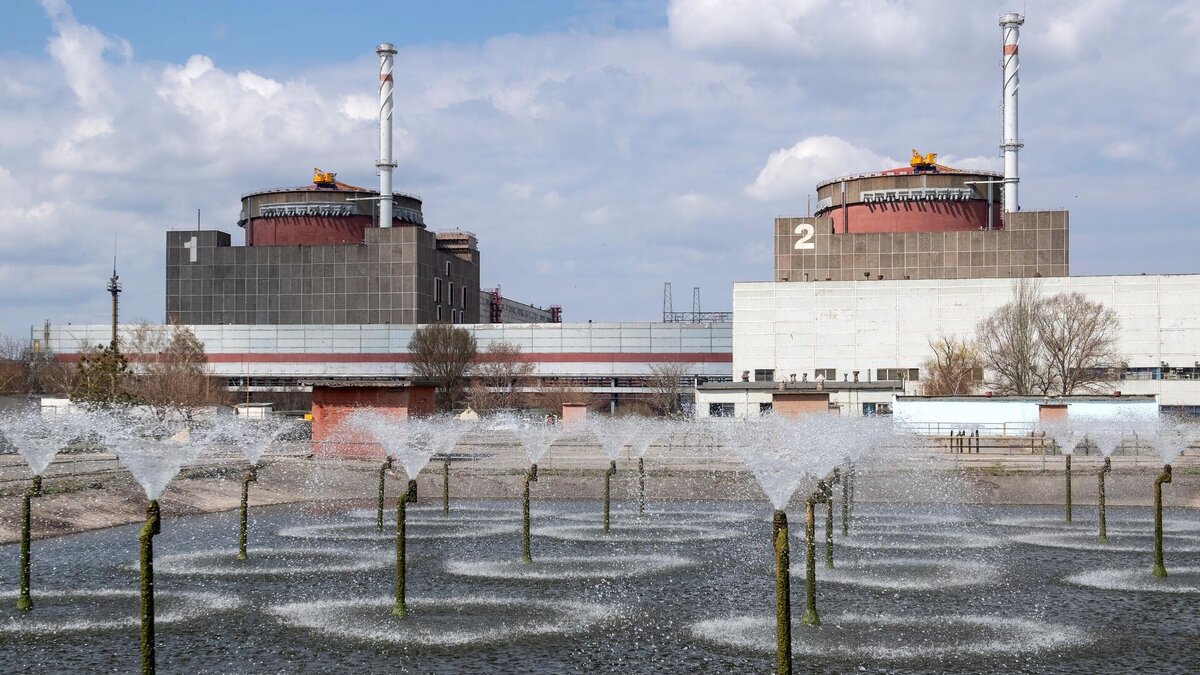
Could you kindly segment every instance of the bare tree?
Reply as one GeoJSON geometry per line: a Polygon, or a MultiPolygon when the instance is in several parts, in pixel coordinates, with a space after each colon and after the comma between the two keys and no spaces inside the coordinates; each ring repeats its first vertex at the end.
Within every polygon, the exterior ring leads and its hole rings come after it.
{"type": "Polygon", "coordinates": [[[1038,285],[1022,279],[1014,286],[1013,300],[977,325],[977,336],[991,386],[999,393],[1028,395],[1067,394],[1097,389],[1103,383],[1113,380],[1122,362],[1117,349],[1120,322],[1115,312],[1076,293],[1059,294],[1046,298],[1041,297],[1038,285]]]}
{"type": "Polygon", "coordinates": [[[967,340],[945,335],[941,335],[929,341],[933,355],[922,364],[922,369],[926,374],[926,378],[920,382],[923,395],[936,396],[966,395],[973,393],[983,376],[983,360],[975,344],[967,340]]]}
{"type": "Polygon", "coordinates": [[[187,326],[176,323],[164,326],[141,323],[135,327],[127,343],[127,349],[139,358],[129,385],[129,393],[140,403],[148,407],[161,419],[175,414],[190,423],[200,407],[229,403],[230,397],[213,381],[203,344],[187,326]]]}
{"type": "Polygon", "coordinates": [[[650,374],[645,380],[648,393],[645,401],[654,411],[661,415],[674,416],[681,414],[680,395],[691,388],[688,383],[689,377],[693,370],[693,364],[676,362],[650,364],[650,374]]]}
{"type": "Polygon", "coordinates": [[[1027,279],[1019,279],[1013,285],[1013,299],[977,324],[976,333],[988,378],[987,383],[997,394],[1014,395],[1048,394],[1051,389],[1051,380],[1045,348],[1040,338],[1038,330],[1041,301],[1039,284],[1027,279]]]}
{"type": "Polygon", "coordinates": [[[519,345],[504,341],[496,341],[491,343],[478,358],[473,370],[474,379],[469,392],[469,399],[473,408],[480,412],[502,408],[516,408],[523,404],[525,398],[520,385],[531,376],[535,369],[535,364],[525,359],[519,345]]]}
{"type": "Polygon", "coordinates": [[[1044,301],[1038,314],[1038,333],[1043,345],[1051,380],[1056,391],[1061,395],[1094,390],[1113,380],[1121,360],[1118,350],[1120,322],[1114,310],[1088,299],[1080,293],[1056,294],[1044,301]]]}
{"type": "Polygon", "coordinates": [[[417,329],[410,340],[408,347],[415,375],[433,382],[438,387],[437,398],[438,409],[450,410],[460,398],[477,352],[476,341],[467,330],[444,323],[433,323],[417,329]]]}
{"type": "Polygon", "coordinates": [[[64,364],[56,361],[52,355],[32,341],[8,336],[0,336],[0,393],[23,394],[31,393],[52,394],[63,394],[69,392],[71,379],[70,369],[64,364]]]}

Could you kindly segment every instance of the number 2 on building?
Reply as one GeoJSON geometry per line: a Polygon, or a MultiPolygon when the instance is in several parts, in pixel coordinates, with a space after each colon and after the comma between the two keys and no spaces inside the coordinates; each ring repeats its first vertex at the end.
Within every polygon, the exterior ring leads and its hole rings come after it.
{"type": "Polygon", "coordinates": [[[800,237],[795,243],[794,248],[800,250],[815,249],[815,244],[812,240],[815,232],[813,225],[806,223],[801,223],[795,227],[794,233],[800,237]]]}

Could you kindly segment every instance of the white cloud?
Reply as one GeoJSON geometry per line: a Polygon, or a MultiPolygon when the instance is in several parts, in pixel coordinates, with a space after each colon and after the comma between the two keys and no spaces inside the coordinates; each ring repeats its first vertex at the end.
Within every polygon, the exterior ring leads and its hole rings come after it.
{"type": "MultiPolygon", "coordinates": [[[[473,44],[403,47],[397,56],[396,187],[422,196],[431,228],[462,227],[480,235],[484,285],[502,283],[508,296],[537,304],[562,303],[570,316],[600,320],[653,318],[663,280],[701,284],[708,298],[727,298],[729,281],[771,278],[771,217],[803,213],[805,196],[824,178],[905,164],[909,147],[938,152],[951,167],[998,169],[999,7],[951,0],[701,2],[672,1],[664,28],[499,36],[473,44]]],[[[253,63],[231,68],[218,52],[167,63],[139,58],[126,40],[79,23],[64,3],[45,2],[54,27],[45,52],[0,54],[0,272],[0,331],[21,333],[44,318],[104,320],[104,288],[115,235],[121,252],[125,315],[162,319],[164,229],[191,226],[200,207],[205,225],[237,234],[240,193],[307,182],[313,165],[336,172],[347,182],[372,186],[376,179],[377,60],[367,45],[358,59],[288,67],[291,54],[264,51],[272,71],[253,63]],[[27,297],[54,298],[32,307],[27,297]]],[[[1195,270],[1184,246],[1164,250],[1154,243],[1186,236],[1194,218],[1184,201],[1135,195],[1190,195],[1200,183],[1193,159],[1200,151],[1200,22],[1193,4],[1179,0],[1156,12],[1126,11],[1120,24],[1082,0],[1070,0],[1031,15],[1022,33],[1022,206],[1027,209],[1071,205],[1074,222],[1088,223],[1072,235],[1077,272],[1195,270]],[[1145,224],[1141,241],[1112,251],[1096,241],[1120,231],[1132,217],[1145,224]],[[1133,161],[1141,147],[1153,161],[1133,161]]]]}
{"type": "Polygon", "coordinates": [[[894,168],[900,165],[898,161],[878,154],[866,148],[856,146],[843,139],[832,136],[814,136],[803,139],[791,147],[771,153],[755,180],[745,190],[746,194],[759,200],[776,200],[791,197],[800,197],[813,192],[816,184],[822,180],[842,175],[894,168]]]}

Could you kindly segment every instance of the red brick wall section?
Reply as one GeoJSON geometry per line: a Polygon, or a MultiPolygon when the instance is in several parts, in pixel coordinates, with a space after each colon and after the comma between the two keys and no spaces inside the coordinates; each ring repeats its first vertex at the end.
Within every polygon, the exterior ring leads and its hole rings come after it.
{"type": "Polygon", "coordinates": [[[312,452],[315,457],[351,459],[377,459],[381,461],[387,456],[383,449],[371,439],[349,435],[339,431],[336,442],[330,442],[334,437],[334,430],[345,416],[356,410],[367,409],[405,419],[409,412],[410,391],[406,389],[360,387],[313,387],[312,398],[312,452]]]}
{"type": "Polygon", "coordinates": [[[435,403],[435,388],[431,386],[413,386],[408,389],[408,414],[419,417],[430,416],[436,412],[435,403]]]}
{"type": "Polygon", "coordinates": [[[311,216],[277,216],[279,217],[253,218],[246,224],[246,243],[250,246],[355,244],[363,242],[365,229],[373,225],[372,218],[368,216],[348,216],[333,217],[311,216]]]}

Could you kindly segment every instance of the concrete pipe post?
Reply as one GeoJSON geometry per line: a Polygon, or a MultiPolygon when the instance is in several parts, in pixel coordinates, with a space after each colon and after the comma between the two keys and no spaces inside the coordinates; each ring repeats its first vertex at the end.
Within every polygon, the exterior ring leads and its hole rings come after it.
{"type": "Polygon", "coordinates": [[[777,643],[777,673],[781,675],[790,675],[792,671],[791,608],[790,603],[790,551],[788,522],[785,512],[776,509],[773,516],[773,544],[775,556],[777,643]]]}
{"type": "Polygon", "coordinates": [[[34,608],[30,593],[31,562],[30,555],[31,531],[31,499],[42,495],[42,476],[34,475],[30,488],[22,496],[22,513],[19,570],[19,594],[16,604],[17,610],[28,611],[34,608]]]}
{"type": "Polygon", "coordinates": [[[450,508],[450,495],[449,491],[450,479],[450,468],[451,460],[448,454],[443,460],[443,510],[444,514],[449,514],[450,508]]]}
{"type": "Polygon", "coordinates": [[[1072,455],[1067,453],[1065,456],[1065,518],[1068,523],[1072,522],[1072,455]]]}
{"type": "Polygon", "coordinates": [[[805,550],[806,572],[806,606],[801,622],[807,626],[819,626],[820,622],[816,607],[816,597],[815,590],[816,574],[815,551],[815,516],[816,496],[815,494],[806,501],[806,546],[805,550]]]}
{"type": "Polygon", "coordinates": [[[250,483],[257,481],[257,465],[252,465],[243,480],[241,493],[239,526],[238,547],[237,559],[242,562],[248,558],[247,551],[248,500],[248,492],[250,483]]]}
{"type": "Polygon", "coordinates": [[[161,533],[161,515],[157,500],[151,500],[147,506],[146,520],[139,533],[140,593],[140,614],[141,626],[140,635],[141,657],[141,670],[144,675],[153,675],[156,667],[155,638],[155,613],[153,559],[153,537],[161,533]]]}
{"type": "Polygon", "coordinates": [[[1154,566],[1151,574],[1157,577],[1164,578],[1168,576],[1164,563],[1163,546],[1162,486],[1163,484],[1172,482],[1172,465],[1166,464],[1155,482],[1154,510],[1155,514],[1154,553],[1154,566]]]}
{"type": "Polygon", "coordinates": [[[603,528],[606,533],[610,531],[610,514],[611,478],[616,475],[616,460],[609,463],[610,465],[605,474],[604,489],[603,522],[603,528]]]}
{"type": "Polygon", "coordinates": [[[406,507],[408,503],[416,501],[416,480],[410,480],[408,490],[397,497],[395,552],[396,559],[395,582],[395,602],[392,614],[397,617],[403,617],[408,614],[405,597],[406,569],[406,507]]]}
{"type": "Polygon", "coordinates": [[[1111,459],[1106,457],[1098,474],[1098,508],[1099,530],[1099,541],[1102,543],[1107,543],[1106,499],[1106,474],[1111,471],[1111,459]]]}
{"type": "Polygon", "coordinates": [[[378,498],[377,507],[377,530],[382,531],[384,518],[385,486],[386,472],[392,468],[393,464],[392,458],[388,457],[379,470],[378,498]]]}
{"type": "Polygon", "coordinates": [[[536,463],[531,465],[523,480],[523,527],[522,550],[522,559],[524,563],[532,563],[531,551],[531,547],[530,484],[537,481],[538,470],[536,463]]]}
{"type": "Polygon", "coordinates": [[[646,476],[645,469],[644,458],[638,457],[638,464],[639,486],[639,515],[644,515],[645,511],[645,480],[646,476]]]}

